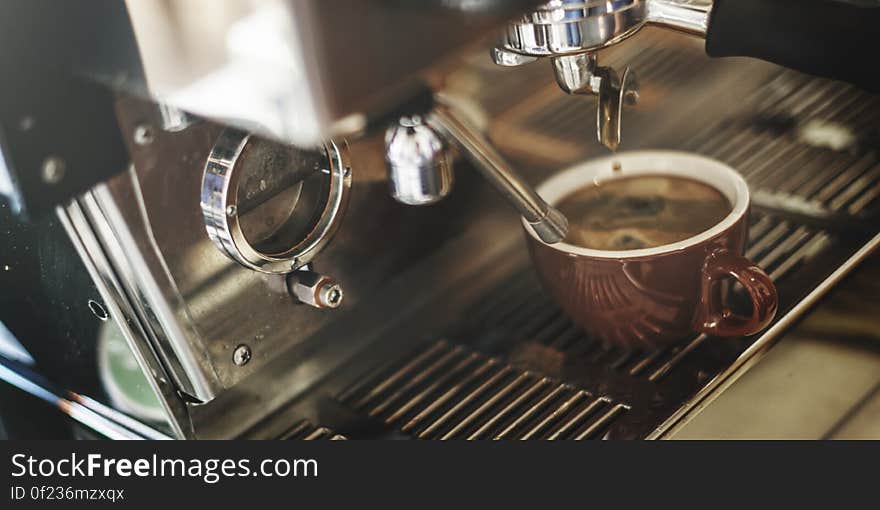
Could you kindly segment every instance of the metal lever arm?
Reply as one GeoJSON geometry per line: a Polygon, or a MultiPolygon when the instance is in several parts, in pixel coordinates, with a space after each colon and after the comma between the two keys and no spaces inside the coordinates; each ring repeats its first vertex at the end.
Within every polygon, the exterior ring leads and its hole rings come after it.
{"type": "Polygon", "coordinates": [[[455,110],[439,102],[428,118],[428,123],[457,145],[476,167],[502,194],[518,210],[544,242],[551,244],[562,241],[568,233],[568,223],[564,215],[548,204],[535,192],[533,188],[520,177],[481,133],[458,114],[455,110]]]}

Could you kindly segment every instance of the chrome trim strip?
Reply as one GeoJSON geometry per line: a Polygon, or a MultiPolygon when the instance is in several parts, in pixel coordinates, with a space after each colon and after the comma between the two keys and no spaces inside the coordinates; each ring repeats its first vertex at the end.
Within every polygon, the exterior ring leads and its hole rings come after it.
{"type": "Polygon", "coordinates": [[[142,439],[157,440],[172,439],[172,438],[94,400],[72,392],[63,392],[54,388],[44,377],[0,356],[0,379],[19,389],[52,405],[71,418],[110,439],[125,440],[138,440],[142,439]]]}
{"type": "Polygon", "coordinates": [[[674,413],[648,435],[645,439],[666,439],[683,428],[686,424],[704,409],[761,359],[791,325],[854,268],[880,247],[880,233],[874,237],[839,267],[750,346],[727,368],[711,380],[698,392],[686,402],[674,413]]]}
{"type": "Polygon", "coordinates": [[[59,206],[56,210],[56,214],[100,294],[130,347],[142,371],[147,374],[147,378],[169,417],[169,422],[176,437],[187,438],[194,436],[191,420],[185,403],[180,397],[164,367],[157,357],[135,312],[131,307],[123,289],[92,231],[83,211],[78,202],[73,201],[65,207],[59,206]]]}
{"type": "MultiPolygon", "coordinates": [[[[182,305],[174,309],[175,301],[167,295],[155,278],[166,276],[167,270],[163,267],[164,273],[157,273],[151,269],[145,258],[149,253],[139,247],[106,184],[100,184],[83,196],[78,204],[100,247],[107,260],[105,264],[110,268],[118,284],[126,293],[133,315],[140,318],[146,338],[150,339],[158,357],[181,393],[190,395],[192,399],[204,402],[213,399],[221,388],[211,361],[204,350],[198,333],[191,328],[188,309],[182,305]]],[[[173,297],[180,293],[168,275],[170,283],[169,291],[173,297]]],[[[153,247],[151,226],[146,224],[147,240],[153,247]]],[[[139,183],[134,182],[131,188],[139,198],[139,183]]],[[[140,218],[148,222],[146,212],[140,207],[140,218]]]]}

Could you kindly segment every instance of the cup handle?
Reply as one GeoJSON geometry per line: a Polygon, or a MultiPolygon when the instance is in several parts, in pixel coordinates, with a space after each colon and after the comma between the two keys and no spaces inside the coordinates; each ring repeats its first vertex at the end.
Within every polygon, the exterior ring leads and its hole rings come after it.
{"type": "Polygon", "coordinates": [[[754,334],[768,326],[774,317],[777,309],[778,299],[776,287],[768,275],[751,261],[726,249],[717,249],[707,257],[702,268],[701,298],[696,319],[697,329],[707,334],[717,336],[746,336],[754,334]],[[753,308],[751,316],[736,314],[722,304],[720,283],[727,277],[731,277],[738,281],[748,293],[752,302],[753,308]]]}

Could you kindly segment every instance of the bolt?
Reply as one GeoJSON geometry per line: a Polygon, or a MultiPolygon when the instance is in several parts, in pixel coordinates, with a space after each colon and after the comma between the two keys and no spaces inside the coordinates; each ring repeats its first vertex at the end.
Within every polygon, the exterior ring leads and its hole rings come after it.
{"type": "Polygon", "coordinates": [[[344,294],[341,286],[337,283],[333,283],[323,286],[318,294],[319,300],[324,307],[331,308],[337,308],[342,302],[344,294]]]}
{"type": "Polygon", "coordinates": [[[167,132],[176,132],[183,131],[195,122],[187,113],[167,103],[160,103],[158,107],[162,120],[162,129],[167,132]]]}
{"type": "Polygon", "coordinates": [[[153,130],[151,126],[146,124],[140,124],[136,126],[133,135],[133,140],[137,145],[142,146],[148,145],[153,142],[154,137],[153,130]]]}
{"type": "Polygon", "coordinates": [[[229,205],[226,209],[226,213],[228,217],[233,217],[237,214],[237,209],[235,205],[229,205]]]}
{"type": "Polygon", "coordinates": [[[243,344],[236,347],[233,353],[233,360],[234,364],[238,366],[242,366],[248,363],[252,356],[251,348],[247,345],[243,344]]]}
{"type": "Polygon", "coordinates": [[[288,288],[291,294],[300,302],[317,308],[336,308],[340,306],[344,297],[344,292],[341,286],[331,277],[305,270],[299,270],[288,276],[288,288]]]}
{"type": "Polygon", "coordinates": [[[48,184],[58,184],[64,176],[66,164],[62,159],[56,156],[50,156],[44,160],[41,170],[42,180],[48,184]]]}

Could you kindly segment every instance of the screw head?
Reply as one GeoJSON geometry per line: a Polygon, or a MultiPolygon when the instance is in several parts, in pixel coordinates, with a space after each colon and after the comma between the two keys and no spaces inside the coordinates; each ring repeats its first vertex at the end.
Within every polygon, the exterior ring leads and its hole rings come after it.
{"type": "Polygon", "coordinates": [[[238,366],[242,366],[248,363],[252,356],[251,348],[247,345],[243,344],[236,347],[233,353],[233,360],[234,364],[238,366]]]}
{"type": "Polygon", "coordinates": [[[231,205],[227,206],[226,211],[227,216],[232,217],[236,216],[237,211],[237,207],[234,205],[231,205]]]}
{"type": "Polygon", "coordinates": [[[19,124],[19,128],[22,132],[26,132],[31,130],[35,126],[35,121],[34,117],[30,116],[25,116],[20,119],[19,124]]]}
{"type": "Polygon", "coordinates": [[[43,181],[48,184],[56,184],[61,181],[65,174],[66,166],[65,161],[56,156],[50,156],[43,161],[41,169],[41,176],[43,181]]]}
{"type": "Polygon", "coordinates": [[[341,305],[344,295],[342,288],[338,283],[331,283],[322,287],[319,292],[318,295],[319,304],[323,307],[328,308],[336,308],[341,305]]]}
{"type": "Polygon", "coordinates": [[[142,146],[148,145],[153,142],[154,136],[153,130],[150,125],[144,124],[140,124],[136,126],[133,135],[133,139],[136,144],[142,146]]]}

